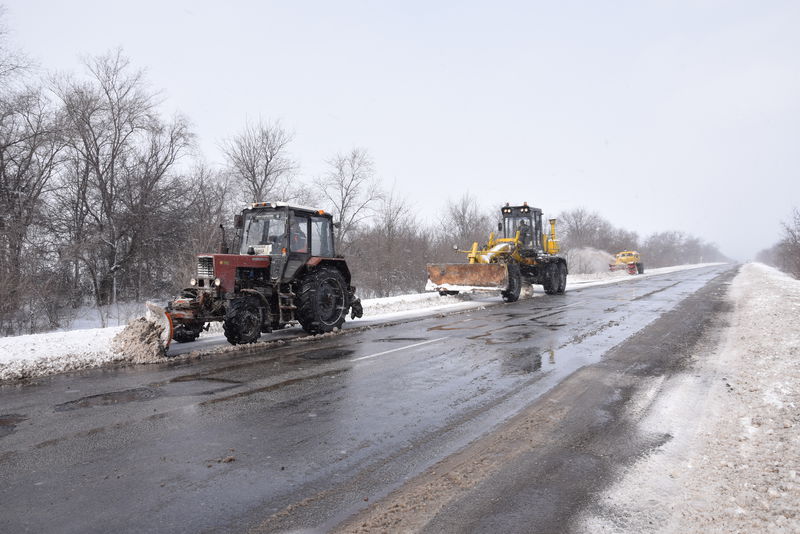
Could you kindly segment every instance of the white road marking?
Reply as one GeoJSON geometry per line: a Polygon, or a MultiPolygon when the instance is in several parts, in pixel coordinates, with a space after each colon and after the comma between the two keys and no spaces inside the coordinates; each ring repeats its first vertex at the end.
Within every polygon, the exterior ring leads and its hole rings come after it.
{"type": "Polygon", "coordinates": [[[399,351],[416,347],[432,343],[446,339],[448,339],[450,336],[443,337],[418,343],[385,351],[369,355],[356,358],[349,360],[350,362],[354,362],[368,359],[380,356],[399,351]]]}

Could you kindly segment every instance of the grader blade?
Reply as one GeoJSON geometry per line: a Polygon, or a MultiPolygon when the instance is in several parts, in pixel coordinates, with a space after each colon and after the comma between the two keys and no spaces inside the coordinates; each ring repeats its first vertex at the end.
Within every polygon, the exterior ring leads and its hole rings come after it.
{"type": "Polygon", "coordinates": [[[433,286],[436,290],[441,289],[445,290],[494,289],[506,290],[508,283],[508,273],[506,264],[431,264],[427,265],[428,277],[430,281],[429,286],[433,286]]]}

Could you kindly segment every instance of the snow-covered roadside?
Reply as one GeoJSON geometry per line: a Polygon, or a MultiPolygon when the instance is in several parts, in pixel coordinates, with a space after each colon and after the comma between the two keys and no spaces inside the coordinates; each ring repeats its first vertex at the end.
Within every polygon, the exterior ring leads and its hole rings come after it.
{"type": "Polygon", "coordinates": [[[800,330],[800,282],[762,264],[747,264],[733,281],[729,297],[734,306],[730,325],[724,329],[719,346],[699,346],[691,371],[663,382],[656,379],[638,402],[647,412],[639,430],[646,435],[671,435],[671,440],[630,467],[610,490],[599,499],[598,508],[582,521],[581,529],[587,533],[604,532],[627,533],[743,532],[800,533],[800,330]]]}
{"type": "Polygon", "coordinates": [[[0,338],[0,381],[24,378],[100,366],[109,363],[127,359],[124,355],[116,354],[110,350],[112,340],[125,326],[98,328],[0,338]]]}
{"type": "MultiPolygon", "coordinates": [[[[122,325],[104,328],[97,328],[0,338],[0,380],[14,380],[100,366],[111,363],[129,361],[128,355],[118,353],[111,350],[111,340],[123,329],[122,325]]],[[[471,295],[441,296],[435,292],[363,300],[364,318],[350,322],[356,327],[442,313],[449,313],[481,308],[503,303],[498,295],[490,293],[476,293],[471,295]]],[[[622,272],[609,272],[590,275],[569,275],[567,291],[591,286],[618,283],[644,277],[707,266],[712,264],[678,266],[649,270],[643,275],[632,276],[622,272]]],[[[169,352],[169,356],[196,351],[207,351],[219,346],[232,350],[227,344],[218,324],[214,324],[208,332],[202,334],[197,342],[183,345],[173,344],[169,352]]],[[[533,294],[537,297],[543,296],[540,287],[533,294]]],[[[263,342],[271,342],[266,336],[263,342]]],[[[142,314],[146,308],[141,305],[142,314]]]]}

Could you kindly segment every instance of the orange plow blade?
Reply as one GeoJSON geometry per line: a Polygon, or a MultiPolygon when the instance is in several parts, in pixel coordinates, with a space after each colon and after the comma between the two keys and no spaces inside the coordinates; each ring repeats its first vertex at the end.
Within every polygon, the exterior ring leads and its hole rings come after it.
{"type": "Polygon", "coordinates": [[[426,288],[433,290],[452,290],[461,291],[473,289],[494,289],[505,290],[508,285],[508,273],[506,264],[479,264],[427,264],[429,282],[426,288]]]}
{"type": "Polygon", "coordinates": [[[174,325],[171,317],[164,308],[152,302],[148,301],[146,302],[147,312],[144,318],[161,327],[161,339],[165,349],[169,347],[174,331],[174,325]]]}

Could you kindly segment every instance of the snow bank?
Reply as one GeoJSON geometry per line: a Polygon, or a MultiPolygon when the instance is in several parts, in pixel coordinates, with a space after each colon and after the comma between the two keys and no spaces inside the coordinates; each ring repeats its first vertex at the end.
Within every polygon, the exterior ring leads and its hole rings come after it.
{"type": "Polygon", "coordinates": [[[124,355],[116,354],[110,349],[111,341],[125,327],[117,326],[113,327],[48,333],[0,338],[0,380],[19,379],[68,371],[89,367],[95,367],[108,363],[125,359],[124,355]]]}
{"type": "Polygon", "coordinates": [[[161,361],[166,357],[165,343],[168,337],[167,327],[155,323],[145,318],[141,317],[134,320],[113,338],[110,349],[116,354],[124,354],[132,363],[151,363],[161,361]]]}
{"type": "Polygon", "coordinates": [[[671,435],[670,441],[629,468],[619,482],[597,501],[601,512],[583,519],[583,532],[635,533],[643,531],[669,533],[698,532],[718,533],[741,532],[800,533],[800,330],[800,282],[763,264],[747,264],[733,281],[729,296],[734,308],[729,326],[723,331],[720,346],[700,347],[692,370],[663,382],[656,379],[641,400],[649,408],[639,430],[646,435],[671,435]]]}

